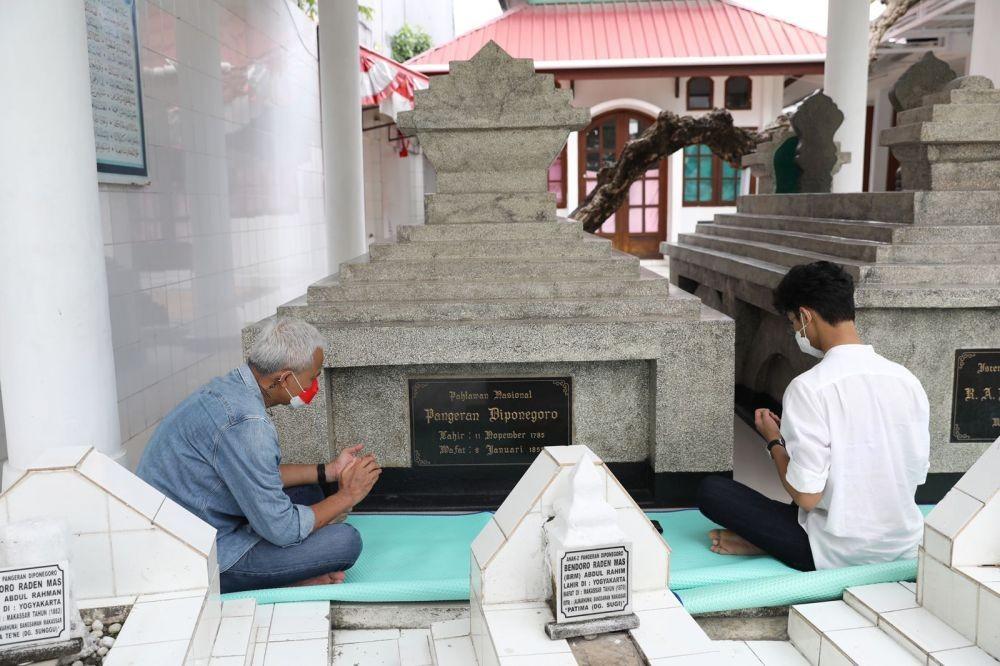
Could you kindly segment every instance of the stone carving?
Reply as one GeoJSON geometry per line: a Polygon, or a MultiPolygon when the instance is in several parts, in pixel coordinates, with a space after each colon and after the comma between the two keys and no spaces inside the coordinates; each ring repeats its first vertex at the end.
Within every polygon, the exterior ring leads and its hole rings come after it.
{"type": "Polygon", "coordinates": [[[920,106],[900,112],[897,116],[897,126],[882,131],[879,143],[889,147],[900,164],[903,190],[1000,190],[1000,129],[995,120],[1000,110],[1000,91],[994,90],[992,81],[982,76],[968,76],[950,80],[937,92],[925,95],[920,106]]]}
{"type": "Polygon", "coordinates": [[[571,91],[556,88],[552,74],[536,74],[531,59],[513,59],[492,40],[470,60],[451,64],[450,74],[433,78],[431,87],[416,92],[415,110],[399,114],[398,125],[405,134],[417,137],[437,173],[437,194],[430,197],[428,212],[433,218],[439,199],[448,202],[458,199],[479,209],[479,215],[494,216],[496,221],[510,219],[511,214],[547,222],[553,217],[556,209],[554,196],[547,191],[546,170],[565,143],[570,132],[585,127],[589,119],[589,110],[571,106],[571,91]]]}
{"type": "Polygon", "coordinates": [[[832,176],[841,161],[838,148],[833,138],[844,118],[843,114],[830,97],[820,91],[806,100],[791,118],[792,127],[799,138],[796,161],[802,172],[799,183],[799,192],[831,192],[832,176]]]}
{"type": "Polygon", "coordinates": [[[933,52],[927,51],[921,59],[906,70],[891,88],[888,97],[896,113],[920,106],[924,96],[942,90],[945,85],[957,76],[948,64],[936,57],[933,52]]]}

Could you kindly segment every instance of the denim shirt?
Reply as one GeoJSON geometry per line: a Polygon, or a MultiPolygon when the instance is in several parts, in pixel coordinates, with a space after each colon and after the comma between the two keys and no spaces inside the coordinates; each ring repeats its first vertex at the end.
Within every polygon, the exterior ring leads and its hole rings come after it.
{"type": "Polygon", "coordinates": [[[221,572],[227,570],[262,539],[281,547],[297,545],[313,531],[315,517],[311,507],[293,504],[283,490],[279,469],[281,457],[276,430],[265,410],[262,393],[248,365],[244,364],[226,375],[213,379],[181,403],[163,419],[145,448],[136,472],[142,479],[217,529],[217,555],[221,572]]]}

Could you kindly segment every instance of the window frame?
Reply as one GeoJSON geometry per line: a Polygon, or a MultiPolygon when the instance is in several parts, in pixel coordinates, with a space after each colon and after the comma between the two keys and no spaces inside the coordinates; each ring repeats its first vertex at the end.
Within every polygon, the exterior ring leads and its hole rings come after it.
{"type": "MultiPolygon", "coordinates": [[[[692,180],[699,182],[707,179],[698,177],[690,178],[686,175],[684,161],[688,157],[682,148],[681,163],[681,190],[680,195],[682,207],[735,207],[740,194],[740,185],[742,181],[742,168],[736,170],[736,189],[735,198],[731,201],[721,199],[723,176],[723,161],[713,152],[709,149],[712,162],[710,180],[712,184],[712,199],[705,201],[686,201],[684,194],[687,181],[692,180]]],[[[695,159],[701,159],[702,155],[698,155],[695,159]]],[[[697,146],[706,144],[693,144],[697,146]]]]}
{"type": "Polygon", "coordinates": [[[728,76],[724,82],[723,97],[723,101],[726,109],[733,110],[752,110],[753,103],[752,98],[753,82],[751,76],[741,75],[728,76]],[[747,104],[745,107],[741,106],[730,106],[728,99],[728,88],[730,81],[735,79],[745,79],[747,83],[747,104]]]}
{"type": "Polygon", "coordinates": [[[686,95],[685,103],[687,111],[709,111],[714,108],[714,94],[715,80],[710,76],[696,76],[694,77],[689,77],[685,85],[686,95]],[[696,108],[691,106],[691,86],[694,81],[702,79],[706,80],[710,83],[708,97],[708,105],[703,108],[696,108]]]}
{"type": "Polygon", "coordinates": [[[557,208],[566,208],[568,197],[567,187],[568,183],[568,164],[567,166],[568,153],[567,146],[564,146],[558,155],[554,158],[553,162],[556,160],[561,160],[561,168],[558,182],[549,178],[549,170],[546,171],[546,191],[550,191],[548,187],[550,183],[559,182],[560,186],[560,191],[556,198],[556,202],[557,208]]]}

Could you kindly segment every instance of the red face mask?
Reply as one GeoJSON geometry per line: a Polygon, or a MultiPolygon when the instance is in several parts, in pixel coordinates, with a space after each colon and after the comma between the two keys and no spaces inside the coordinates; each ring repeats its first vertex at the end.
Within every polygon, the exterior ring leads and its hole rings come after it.
{"type": "Polygon", "coordinates": [[[307,389],[302,389],[301,384],[293,373],[292,375],[299,387],[301,392],[297,395],[293,396],[289,393],[291,397],[290,406],[293,408],[302,408],[308,405],[318,393],[319,388],[318,379],[314,379],[307,389]]]}

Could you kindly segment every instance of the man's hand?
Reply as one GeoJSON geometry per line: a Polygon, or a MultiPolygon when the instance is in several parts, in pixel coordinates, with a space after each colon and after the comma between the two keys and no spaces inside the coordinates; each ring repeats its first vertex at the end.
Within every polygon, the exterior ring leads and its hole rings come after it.
{"type": "Polygon", "coordinates": [[[768,409],[764,408],[755,410],[755,427],[765,440],[769,442],[780,438],[780,427],[781,419],[768,409]]]}
{"type": "Polygon", "coordinates": [[[341,471],[339,492],[350,498],[352,507],[360,502],[368,495],[381,473],[381,469],[372,454],[352,461],[341,471]]]}
{"type": "Polygon", "coordinates": [[[340,483],[340,478],[343,471],[350,463],[358,459],[360,453],[364,448],[362,444],[358,444],[344,449],[336,459],[326,464],[325,475],[328,482],[336,482],[340,483]]]}

